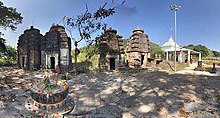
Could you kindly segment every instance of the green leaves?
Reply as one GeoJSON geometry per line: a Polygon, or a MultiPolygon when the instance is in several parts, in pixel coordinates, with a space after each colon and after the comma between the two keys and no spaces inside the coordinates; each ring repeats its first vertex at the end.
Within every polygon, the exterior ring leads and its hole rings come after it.
{"type": "Polygon", "coordinates": [[[96,40],[92,40],[91,34],[92,34],[100,30],[106,30],[106,24],[101,22],[101,19],[103,19],[113,15],[115,12],[115,7],[106,8],[107,3],[103,4],[105,5],[99,7],[95,12],[90,12],[87,5],[86,4],[86,9],[85,13],[80,14],[72,17],[68,17],[66,20],[67,25],[73,28],[79,29],[78,30],[80,37],[80,39],[73,41],[77,43],[78,43],[82,41],[83,40],[87,41],[90,40],[93,42],[96,40]]]}
{"type": "MultiPolygon", "coordinates": [[[[6,39],[0,38],[0,53],[3,53],[6,51],[5,40],[6,39]]],[[[1,55],[2,54],[0,54],[0,55],[1,55]]]]}
{"type": "Polygon", "coordinates": [[[152,42],[150,42],[151,50],[151,54],[154,58],[155,55],[161,55],[161,57],[164,57],[165,56],[165,52],[162,50],[160,46],[152,42]]]}
{"type": "Polygon", "coordinates": [[[212,51],[212,52],[214,55],[214,57],[220,57],[220,52],[216,51],[212,51]]]}
{"type": "Polygon", "coordinates": [[[5,5],[0,1],[0,27],[6,29],[6,28],[10,28],[11,30],[15,30],[17,27],[16,26],[21,23],[22,23],[23,16],[22,18],[21,13],[17,12],[15,8],[3,6],[5,5]]]}
{"type": "Polygon", "coordinates": [[[201,45],[193,45],[191,44],[187,46],[183,46],[186,48],[200,52],[201,52],[203,58],[204,57],[212,57],[213,55],[212,51],[205,46],[201,45]]]}
{"type": "Polygon", "coordinates": [[[17,53],[16,49],[10,46],[6,46],[5,44],[5,49],[4,50],[0,50],[0,65],[5,65],[16,64],[17,62],[17,53]]]}

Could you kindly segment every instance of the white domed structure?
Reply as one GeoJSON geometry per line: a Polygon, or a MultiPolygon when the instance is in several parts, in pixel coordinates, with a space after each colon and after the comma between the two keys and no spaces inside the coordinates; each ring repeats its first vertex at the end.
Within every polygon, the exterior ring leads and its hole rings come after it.
{"type": "Polygon", "coordinates": [[[186,63],[190,64],[191,56],[189,55],[195,54],[199,54],[199,61],[201,61],[201,53],[190,49],[184,48],[180,46],[174,41],[172,37],[170,37],[168,41],[161,46],[161,47],[166,53],[166,60],[174,60],[175,48],[175,42],[176,44],[176,61],[179,62],[188,62],[186,63]]]}
{"type": "MultiPolygon", "coordinates": [[[[175,50],[175,43],[172,37],[170,37],[168,41],[161,46],[162,48],[165,52],[170,51],[171,51],[175,50]]],[[[181,50],[180,49],[180,47],[177,43],[176,45],[176,50],[181,50]]]]}

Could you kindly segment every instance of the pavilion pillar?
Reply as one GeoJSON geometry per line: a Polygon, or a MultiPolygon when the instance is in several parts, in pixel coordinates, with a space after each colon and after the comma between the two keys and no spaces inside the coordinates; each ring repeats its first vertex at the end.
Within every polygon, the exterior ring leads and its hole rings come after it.
{"type": "Polygon", "coordinates": [[[169,59],[169,52],[167,50],[166,55],[166,61],[170,60],[169,59]]]}
{"type": "Polygon", "coordinates": [[[199,53],[199,61],[201,61],[201,53],[199,53]]]}
{"type": "Polygon", "coordinates": [[[183,51],[181,49],[179,56],[178,55],[179,59],[178,57],[180,63],[184,62],[183,61],[183,51]]]}
{"type": "Polygon", "coordinates": [[[190,66],[190,50],[188,50],[188,63],[190,66]]]}

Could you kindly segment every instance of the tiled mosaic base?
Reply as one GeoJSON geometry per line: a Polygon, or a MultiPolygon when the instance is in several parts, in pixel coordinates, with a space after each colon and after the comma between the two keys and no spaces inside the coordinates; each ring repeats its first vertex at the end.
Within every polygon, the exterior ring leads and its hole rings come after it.
{"type": "Polygon", "coordinates": [[[71,112],[73,109],[75,105],[74,100],[72,97],[68,96],[68,97],[59,103],[53,104],[44,104],[38,103],[31,98],[28,98],[25,103],[25,108],[29,111],[30,111],[33,116],[42,117],[54,117],[59,116],[57,117],[64,115],[62,114],[67,114],[71,112]]]}

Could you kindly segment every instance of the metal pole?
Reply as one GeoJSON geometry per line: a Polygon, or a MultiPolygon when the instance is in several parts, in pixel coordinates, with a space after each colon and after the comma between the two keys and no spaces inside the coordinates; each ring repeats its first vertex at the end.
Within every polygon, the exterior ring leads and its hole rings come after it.
{"type": "Polygon", "coordinates": [[[174,61],[175,59],[174,64],[174,71],[176,71],[176,56],[177,58],[176,53],[176,33],[177,35],[176,30],[177,30],[176,27],[176,9],[174,12],[174,35],[175,49],[174,59],[175,57],[174,61]]]}
{"type": "Polygon", "coordinates": [[[174,43],[175,49],[175,50],[174,54],[175,52],[174,57],[174,71],[176,71],[176,56],[177,58],[176,51],[176,42],[177,36],[177,32],[176,23],[177,25],[176,20],[176,15],[177,13],[176,12],[182,7],[177,4],[173,4],[175,5],[171,5],[170,7],[173,12],[174,10],[174,39],[175,45],[174,43]]]}

